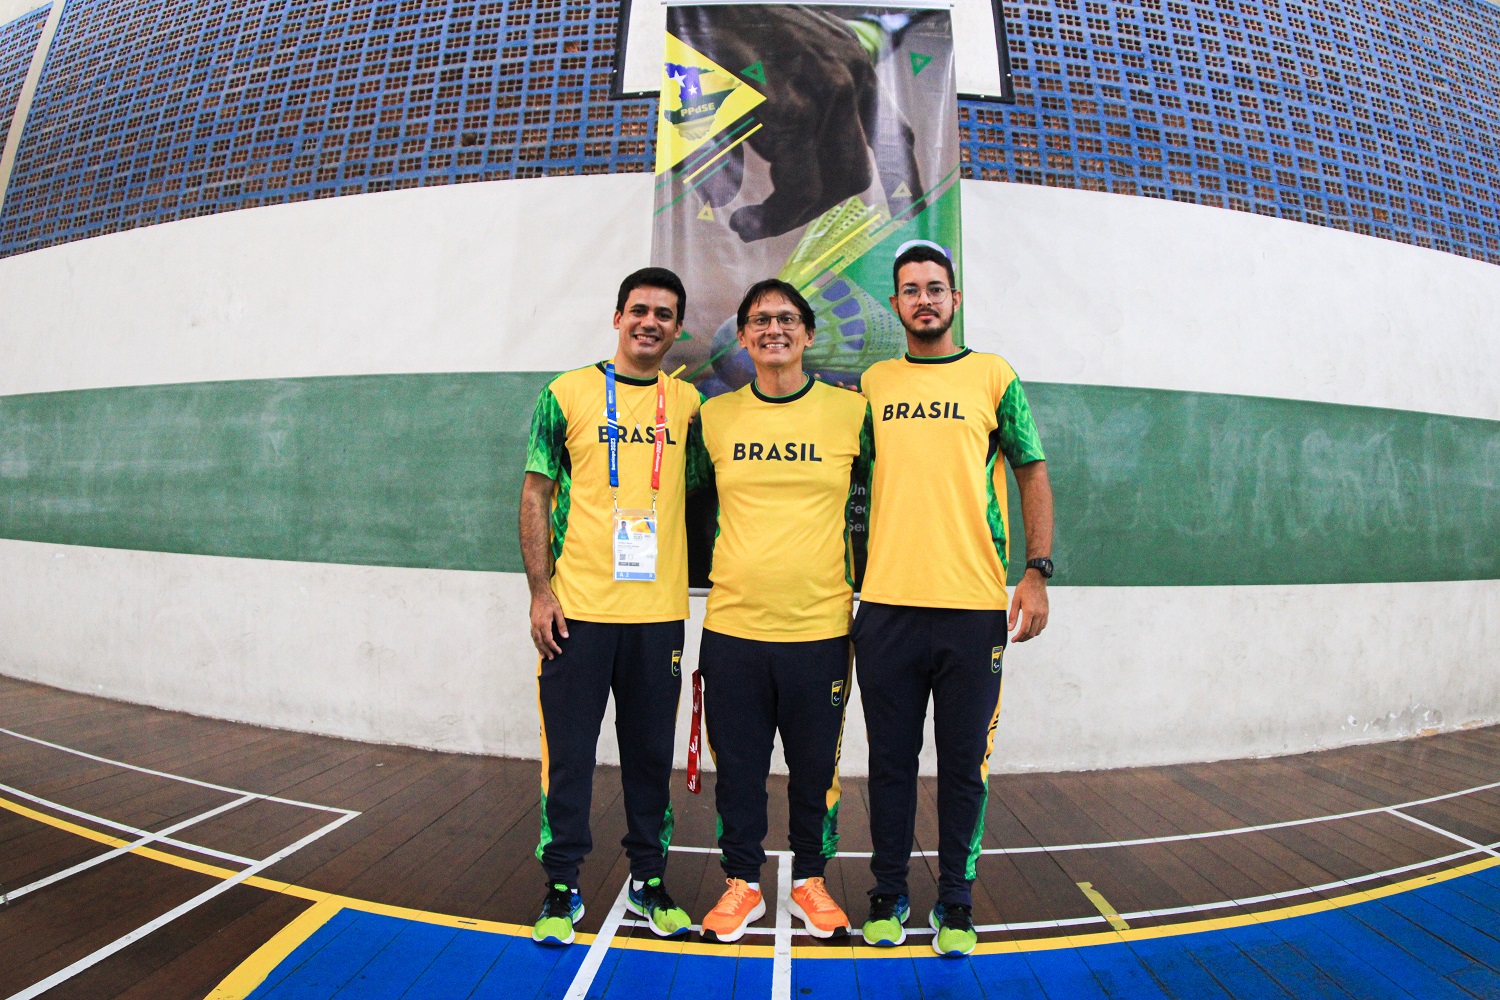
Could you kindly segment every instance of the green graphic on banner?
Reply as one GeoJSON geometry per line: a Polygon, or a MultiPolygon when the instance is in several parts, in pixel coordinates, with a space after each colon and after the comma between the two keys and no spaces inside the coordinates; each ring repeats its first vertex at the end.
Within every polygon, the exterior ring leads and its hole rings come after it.
{"type": "MultiPolygon", "coordinates": [[[[736,335],[735,312],[746,287],[774,275],[798,287],[814,309],[817,335],[804,357],[804,367],[830,381],[852,385],[870,364],[905,352],[905,332],[891,306],[893,260],[902,244],[920,238],[945,248],[962,274],[956,83],[950,15],[944,10],[893,11],[888,7],[714,4],[668,7],[667,46],[659,137],[652,260],[679,273],[690,293],[684,333],[665,362],[710,395],[742,387],[754,370],[736,335]],[[745,67],[732,77],[742,89],[723,94],[723,67],[745,67]]],[[[962,344],[962,312],[954,320],[954,337],[962,344]]]]}

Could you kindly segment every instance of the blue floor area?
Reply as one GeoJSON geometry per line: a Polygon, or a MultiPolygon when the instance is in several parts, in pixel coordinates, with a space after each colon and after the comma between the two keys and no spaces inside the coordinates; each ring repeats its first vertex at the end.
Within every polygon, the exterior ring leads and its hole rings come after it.
{"type": "MultiPolygon", "coordinates": [[[[1245,927],[1080,948],[1061,948],[951,960],[932,958],[793,959],[792,998],[890,998],[1085,1000],[1089,998],[1336,998],[1418,1000],[1500,998],[1500,867],[1358,905],[1245,927]]],[[[564,997],[588,949],[582,944],[559,950],[536,945],[528,938],[454,929],[345,909],[296,949],[251,996],[255,1000],[445,1000],[449,998],[537,998],[564,997]]],[[[772,959],[737,959],[617,948],[610,951],[596,975],[589,997],[736,1000],[772,996],[772,959]]]]}

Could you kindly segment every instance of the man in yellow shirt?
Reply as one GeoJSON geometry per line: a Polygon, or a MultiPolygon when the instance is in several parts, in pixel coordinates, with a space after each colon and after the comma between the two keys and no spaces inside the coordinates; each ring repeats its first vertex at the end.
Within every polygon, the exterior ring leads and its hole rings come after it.
{"type": "Polygon", "coordinates": [[[688,443],[702,398],[696,389],[659,371],[662,359],[679,334],[686,296],[678,276],[662,268],[646,268],[629,275],[620,286],[613,322],[618,335],[614,359],[557,375],[542,391],[533,416],[520,512],[521,548],[531,594],[531,635],[540,655],[538,677],[542,754],[541,842],[536,850],[549,886],[532,938],[545,944],[570,944],[584,907],[576,886],[579,867],[591,847],[589,820],[596,743],[610,693],[614,693],[627,831],[622,843],[630,860],[631,884],[626,903],[661,937],[685,936],[692,922],[661,885],[673,824],[669,792],[688,594],[684,506],[688,443]]]}
{"type": "Polygon", "coordinates": [[[907,331],[907,355],[870,366],[861,382],[872,411],[876,460],[872,476],[869,556],[853,638],[870,747],[869,801],[875,884],[863,933],[869,943],[893,946],[903,942],[908,911],[907,876],[916,811],[918,758],[929,697],[933,702],[938,771],[939,899],[929,918],[940,955],[969,955],[977,942],[971,916],[971,891],[984,823],[989,758],[999,713],[1002,659],[1009,627],[1021,642],[1040,634],[1048,617],[1046,583],[1051,574],[1052,500],[1041,443],[1021,383],[1004,358],[957,348],[950,327],[962,300],[951,262],[941,248],[919,241],[903,249],[895,259],[892,304],[907,331]],[[1027,568],[1007,612],[1007,511],[1002,457],[1012,465],[1019,486],[1026,531],[1027,568]]]}
{"type": "Polygon", "coordinates": [[[703,438],[717,488],[719,511],[700,661],[709,741],[717,770],[716,804],[721,826],[719,845],[728,888],[702,924],[705,939],[733,942],[766,911],[759,883],[767,821],[766,784],[775,735],[779,730],[788,767],[789,842],[793,852],[791,908],[810,934],[823,938],[848,935],[849,919],[828,894],[822,874],[836,849],[840,790],[837,768],[850,675],[850,623],[857,533],[851,503],[855,488],[866,482],[869,454],[868,405],[860,395],[815,381],[802,370],[802,355],[815,336],[813,310],[793,285],[772,278],[752,286],[737,311],[738,337],[756,367],[756,377],[747,387],[704,402],[701,415],[703,438]]]}

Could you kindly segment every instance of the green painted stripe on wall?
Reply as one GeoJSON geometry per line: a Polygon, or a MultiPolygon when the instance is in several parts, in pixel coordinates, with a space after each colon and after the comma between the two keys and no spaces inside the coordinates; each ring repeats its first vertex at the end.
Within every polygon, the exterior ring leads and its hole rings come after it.
{"type": "MultiPolygon", "coordinates": [[[[1045,447],[1057,501],[1056,582],[1094,586],[1310,584],[1500,578],[1500,422],[1415,412],[1233,395],[1060,384],[1027,386],[1045,447]]],[[[1013,521],[1020,521],[1013,480],[1010,489],[1013,521]]],[[[1019,529],[1012,552],[1025,552],[1019,529]]]]}
{"type": "Polygon", "coordinates": [[[108,547],[305,561],[439,568],[520,571],[517,512],[530,411],[549,373],[465,373],[393,375],[179,384],[0,397],[0,537],[108,547]]]}
{"type": "MultiPolygon", "coordinates": [[[[515,572],[521,569],[514,522],[532,402],[551,373],[459,373],[200,383],[0,397],[0,537],[96,546],[277,559],[515,572]]],[[[1403,581],[1500,578],[1500,422],[1380,409],[1199,393],[1036,383],[1027,386],[1047,451],[1058,506],[1057,582],[1074,585],[1216,585],[1403,581]]],[[[1012,552],[1024,551],[1018,515],[1012,552]]]]}

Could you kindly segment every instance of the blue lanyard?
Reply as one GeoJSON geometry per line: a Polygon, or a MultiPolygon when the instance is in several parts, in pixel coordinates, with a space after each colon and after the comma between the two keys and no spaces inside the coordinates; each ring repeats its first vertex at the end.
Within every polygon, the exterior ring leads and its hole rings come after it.
{"type": "Polygon", "coordinates": [[[606,413],[608,433],[608,467],[611,488],[617,490],[619,485],[618,464],[619,440],[619,427],[617,415],[616,379],[613,363],[607,363],[604,368],[605,374],[606,413]]]}
{"type": "MultiPolygon", "coordinates": [[[[608,462],[610,485],[617,495],[619,484],[619,443],[620,427],[618,419],[615,369],[612,363],[606,363],[604,368],[606,381],[606,412],[608,436],[608,462]]],[[[663,448],[666,436],[665,387],[659,374],[656,381],[657,395],[657,409],[651,482],[653,511],[656,504],[656,495],[660,488],[660,472],[663,459],[663,448]]]]}

